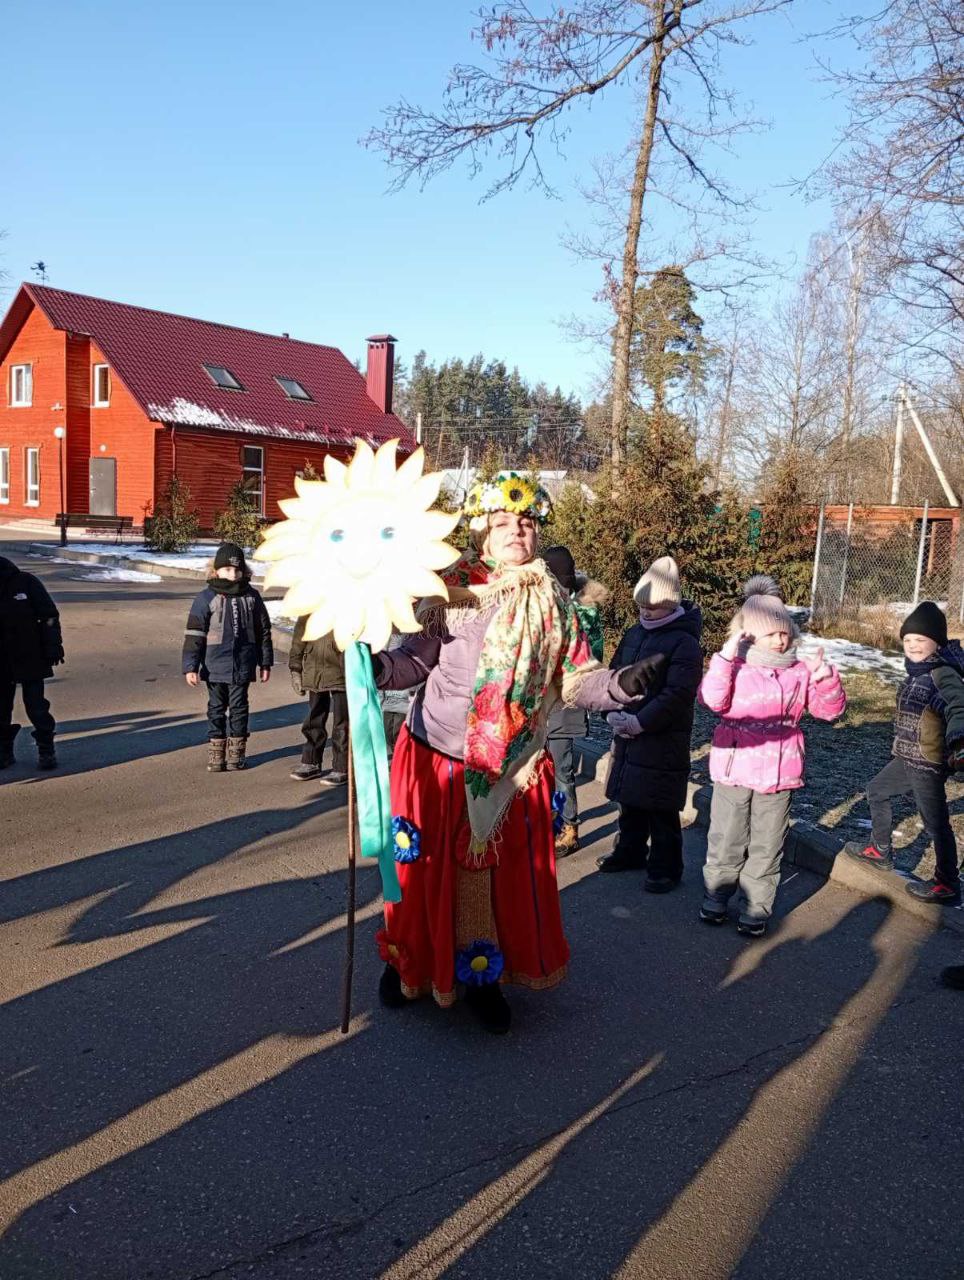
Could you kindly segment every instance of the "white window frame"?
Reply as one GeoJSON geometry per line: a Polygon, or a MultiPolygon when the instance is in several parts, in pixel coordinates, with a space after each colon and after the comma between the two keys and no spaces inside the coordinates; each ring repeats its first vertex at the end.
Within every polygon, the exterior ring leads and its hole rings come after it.
{"type": "Polygon", "coordinates": [[[105,363],[98,363],[93,365],[93,388],[92,401],[93,407],[108,407],[110,403],[111,389],[111,380],[109,366],[105,363]],[[102,399],[99,393],[99,377],[102,371],[106,382],[106,396],[102,399]]]}
{"type": "MultiPolygon", "coordinates": [[[[257,475],[259,479],[257,494],[258,500],[256,508],[257,514],[263,516],[264,512],[265,452],[263,447],[259,446],[248,445],[242,447],[242,483],[247,477],[257,475]],[[244,461],[244,454],[247,449],[256,450],[260,453],[260,467],[250,467],[244,461]]],[[[254,490],[251,495],[254,496],[254,490]]]]}
{"type": "Polygon", "coordinates": [[[0,448],[0,504],[9,504],[10,498],[10,448],[5,446],[0,448]]]}
{"type": "Polygon", "coordinates": [[[40,450],[39,446],[29,446],[25,448],[24,463],[25,506],[34,507],[40,507],[40,485],[41,481],[40,450]],[[31,486],[31,455],[35,455],[36,461],[36,484],[31,486]],[[37,494],[34,498],[30,497],[32,490],[37,494]]]}
{"type": "Polygon", "coordinates": [[[15,364],[10,366],[9,400],[10,407],[32,407],[32,365],[28,363],[15,364]],[[21,389],[19,396],[17,389],[18,375],[22,375],[21,389]]]}

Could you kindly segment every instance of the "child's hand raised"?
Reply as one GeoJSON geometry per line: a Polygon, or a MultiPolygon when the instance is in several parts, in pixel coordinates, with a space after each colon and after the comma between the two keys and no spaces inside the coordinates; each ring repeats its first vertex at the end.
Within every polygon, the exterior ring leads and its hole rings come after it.
{"type": "Polygon", "coordinates": [[[823,647],[819,647],[814,654],[801,654],[800,659],[814,677],[818,678],[829,673],[829,667],[824,658],[824,651],[823,647]]]}
{"type": "Polygon", "coordinates": [[[722,657],[730,661],[745,652],[752,642],[752,637],[744,631],[739,631],[727,639],[720,652],[722,657]]]}

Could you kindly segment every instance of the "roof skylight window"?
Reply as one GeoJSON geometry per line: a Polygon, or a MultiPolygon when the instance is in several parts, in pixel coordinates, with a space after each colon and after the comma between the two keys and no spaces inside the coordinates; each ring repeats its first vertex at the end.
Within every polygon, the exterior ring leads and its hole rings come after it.
{"type": "Polygon", "coordinates": [[[226,367],[207,364],[202,365],[214,384],[223,389],[238,390],[245,390],[237,378],[226,367]]]}
{"type": "Polygon", "coordinates": [[[275,376],[275,380],[289,399],[311,402],[313,398],[309,392],[296,379],[285,377],[275,376]]]}

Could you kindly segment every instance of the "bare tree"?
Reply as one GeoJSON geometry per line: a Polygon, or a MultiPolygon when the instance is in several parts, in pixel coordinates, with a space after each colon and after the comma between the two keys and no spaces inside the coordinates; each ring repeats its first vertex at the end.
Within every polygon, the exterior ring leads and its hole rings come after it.
{"type": "Polygon", "coordinates": [[[964,318],[964,21],[959,0],[892,0],[871,17],[854,19],[837,30],[854,38],[867,55],[866,67],[833,75],[850,96],[851,118],[843,143],[822,175],[824,186],[858,219],[874,218],[878,232],[868,243],[868,282],[885,291],[918,316],[921,325],[913,340],[923,348],[960,362],[960,331],[964,318]],[[956,346],[948,350],[947,335],[956,346]]]}
{"type": "Polygon", "coordinates": [[[453,68],[440,110],[432,112],[402,101],[387,112],[384,124],[368,133],[366,144],[383,151],[396,173],[396,187],[414,179],[424,183],[465,157],[474,176],[493,152],[505,168],[487,194],[502,191],[526,174],[548,189],[538,147],[540,141],[559,144],[567,131],[567,109],[620,82],[636,88],[640,102],[618,280],[614,279],[610,448],[615,472],[625,460],[631,409],[631,350],[634,300],[640,272],[639,247],[655,154],[663,151],[679,171],[716,199],[725,203],[731,195],[703,163],[699,144],[715,135],[720,117],[732,108],[732,95],[720,87],[718,71],[722,45],[739,42],[739,26],[748,18],[782,8],[792,0],[585,0],[538,15],[526,0],[509,0],[481,11],[475,34],[492,60],[488,67],[462,65],[453,68]],[[699,126],[670,110],[670,71],[691,74],[703,97],[706,122],[699,126]]]}
{"type": "MultiPolygon", "coordinates": [[[[9,278],[9,272],[0,265],[0,297],[7,291],[9,278]]],[[[8,233],[5,229],[0,229],[0,243],[7,238],[8,233]]]]}

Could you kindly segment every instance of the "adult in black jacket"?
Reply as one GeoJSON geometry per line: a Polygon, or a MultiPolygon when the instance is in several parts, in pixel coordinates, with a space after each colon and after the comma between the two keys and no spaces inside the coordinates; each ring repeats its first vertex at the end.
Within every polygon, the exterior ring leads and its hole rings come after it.
{"type": "Polygon", "coordinates": [[[647,870],[646,890],[662,893],[677,887],[683,871],[680,811],[685,803],[690,766],[690,746],[695,699],[702,675],[701,611],[680,597],[678,569],[670,556],[656,560],[637,585],[634,592],[641,620],[626,632],[610,663],[614,669],[660,653],[666,660],[650,692],[639,702],[608,717],[614,729],[612,757],[606,788],[607,797],[620,803],[619,836],[613,852],[599,863],[601,871],[647,870]]]}
{"type": "Polygon", "coordinates": [[[209,731],[208,771],[217,772],[244,768],[249,714],[248,687],[259,675],[263,683],[269,679],[273,656],[270,619],[260,594],[251,585],[243,550],[234,543],[223,543],[216,552],[213,575],[192,603],[184,638],[181,667],[189,685],[207,682],[209,731]]]}
{"type": "Polygon", "coordinates": [[[0,769],[14,764],[14,740],[21,726],[11,723],[16,687],[20,684],[24,708],[34,728],[33,734],[38,748],[38,767],[45,770],[56,767],[54,740],[56,725],[44,692],[44,680],[53,676],[53,667],[64,661],[59,613],[49,594],[36,576],[22,571],[10,560],[0,557],[0,769]]]}

